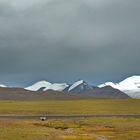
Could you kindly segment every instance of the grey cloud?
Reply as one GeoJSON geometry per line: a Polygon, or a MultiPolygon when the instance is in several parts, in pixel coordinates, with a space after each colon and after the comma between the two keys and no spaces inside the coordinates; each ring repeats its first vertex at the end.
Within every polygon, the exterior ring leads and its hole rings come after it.
{"type": "Polygon", "coordinates": [[[130,0],[127,1],[123,0],[109,0],[105,1],[101,0],[51,0],[47,1],[43,0],[30,1],[25,1],[21,4],[16,0],[12,3],[7,0],[1,0],[0,3],[0,78],[0,83],[11,84],[9,83],[15,84],[26,85],[33,81],[44,79],[52,81],[70,82],[81,78],[94,83],[100,83],[109,80],[116,82],[128,76],[135,74],[140,74],[140,66],[138,65],[140,57],[139,55],[140,49],[140,43],[139,39],[140,35],[139,21],[140,3],[138,0],[134,1],[130,0]]]}

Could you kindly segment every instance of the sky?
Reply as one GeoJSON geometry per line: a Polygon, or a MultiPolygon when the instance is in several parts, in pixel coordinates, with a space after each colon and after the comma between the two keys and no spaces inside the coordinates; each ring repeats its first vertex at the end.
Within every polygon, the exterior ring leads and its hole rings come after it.
{"type": "Polygon", "coordinates": [[[98,85],[107,81],[118,82],[132,75],[140,75],[140,0],[62,0],[0,0],[0,84],[4,84],[14,86],[26,86],[40,80],[46,80],[50,82],[66,82],[71,83],[80,79],[82,79],[94,85],[98,85]]]}

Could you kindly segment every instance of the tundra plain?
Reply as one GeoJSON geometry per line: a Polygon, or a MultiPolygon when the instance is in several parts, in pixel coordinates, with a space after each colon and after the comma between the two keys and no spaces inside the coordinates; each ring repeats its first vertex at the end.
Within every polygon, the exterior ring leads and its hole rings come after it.
{"type": "MultiPolygon", "coordinates": [[[[9,119],[0,119],[0,140],[55,140],[53,139],[60,140],[139,140],[140,130],[140,117],[130,117],[126,118],[120,117],[98,118],[88,118],[66,119],[53,119],[45,121],[35,120],[25,120],[13,119],[15,120],[9,119]]],[[[124,99],[82,99],[76,100],[59,100],[27,101],[23,101],[1,100],[0,103],[0,115],[37,115],[46,114],[51,115],[49,114],[58,115],[69,115],[73,114],[74,115],[79,114],[83,115],[92,114],[140,114],[140,100],[128,99],[124,100],[124,99]]]]}

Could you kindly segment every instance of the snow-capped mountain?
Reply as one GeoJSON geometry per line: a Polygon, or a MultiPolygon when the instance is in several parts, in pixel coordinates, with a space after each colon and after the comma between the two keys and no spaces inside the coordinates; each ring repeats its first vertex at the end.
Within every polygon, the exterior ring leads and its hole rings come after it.
{"type": "Polygon", "coordinates": [[[0,85],[0,87],[4,87],[6,88],[1,88],[1,92],[3,92],[3,90],[8,90],[10,93],[17,92],[18,89],[21,93],[25,92],[30,93],[40,93],[41,90],[43,94],[44,94],[52,92],[54,93],[55,92],[56,94],[61,93],[65,94],[68,93],[72,95],[81,94],[81,96],[93,97],[98,98],[131,98],[129,97],[136,98],[140,98],[140,76],[132,76],[134,77],[130,77],[121,82],[117,84],[110,82],[108,82],[99,86],[99,87],[92,86],[87,83],[83,80],[81,80],[77,81],[72,84],[62,83],[51,83],[47,81],[41,81],[37,82],[34,84],[23,89],[26,89],[24,90],[21,88],[7,87],[4,85],[0,85]],[[43,92],[44,91],[46,92],[43,92]],[[62,91],[64,92],[61,92],[62,91]]]}
{"type": "Polygon", "coordinates": [[[71,92],[82,93],[91,89],[93,88],[84,81],[82,80],[79,81],[78,81],[73,84],[68,88],[68,92],[71,92]]]}
{"type": "Polygon", "coordinates": [[[45,81],[40,81],[30,86],[25,88],[26,90],[37,91],[45,91],[49,90],[60,91],[73,92],[77,93],[81,93],[89,90],[93,88],[92,87],[88,85],[85,81],[81,80],[79,81],[78,81],[71,85],[64,83],[53,83],[53,84],[49,82],[45,81]]]}
{"type": "MultiPolygon", "coordinates": [[[[26,90],[37,91],[45,91],[50,90],[59,91],[63,91],[67,93],[85,93],[92,91],[92,93],[94,93],[98,90],[91,86],[83,80],[80,80],[76,82],[70,85],[71,84],[61,83],[52,83],[45,81],[40,81],[30,86],[25,88],[26,90]]],[[[133,98],[140,98],[140,76],[133,76],[124,80],[119,83],[107,82],[103,84],[98,86],[99,87],[98,92],[101,92],[101,90],[105,92],[103,87],[110,86],[115,89],[119,89],[118,90],[133,98]]],[[[116,91],[112,92],[114,90],[112,89],[110,90],[111,95],[115,93],[116,93],[116,91]]]]}
{"type": "Polygon", "coordinates": [[[124,80],[119,83],[107,82],[104,84],[98,86],[98,87],[102,88],[100,87],[110,86],[114,88],[118,89],[125,93],[129,96],[133,98],[140,98],[140,76],[134,76],[130,77],[124,80]]]}
{"type": "Polygon", "coordinates": [[[52,90],[57,91],[62,91],[69,86],[70,85],[68,85],[65,83],[55,83],[53,84],[49,82],[45,81],[40,81],[30,86],[25,88],[26,90],[37,91],[41,90],[42,91],[52,90]]]}

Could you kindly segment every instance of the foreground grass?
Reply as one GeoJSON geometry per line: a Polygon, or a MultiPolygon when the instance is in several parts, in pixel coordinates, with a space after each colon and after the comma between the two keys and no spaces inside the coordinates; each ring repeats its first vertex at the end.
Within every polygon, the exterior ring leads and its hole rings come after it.
{"type": "Polygon", "coordinates": [[[48,122],[32,121],[7,120],[0,121],[0,140],[56,140],[107,140],[139,140],[140,132],[140,118],[96,118],[92,119],[83,119],[77,120],[79,119],[65,120],[49,120],[48,122]]]}
{"type": "MultiPolygon", "coordinates": [[[[140,118],[93,118],[91,119],[78,119],[56,120],[50,120],[45,122],[30,120],[0,120],[0,140],[139,140],[140,132],[140,118]]],[[[140,114],[140,100],[105,100],[81,100],[53,101],[0,101],[0,114],[20,114],[18,115],[27,114],[85,114],[140,114]]]]}
{"type": "Polygon", "coordinates": [[[95,100],[78,100],[60,101],[56,100],[52,101],[0,101],[0,114],[20,114],[20,115],[24,114],[28,115],[26,114],[140,114],[140,100],[135,100],[131,99],[127,100],[99,100],[93,99],[95,100]]]}

